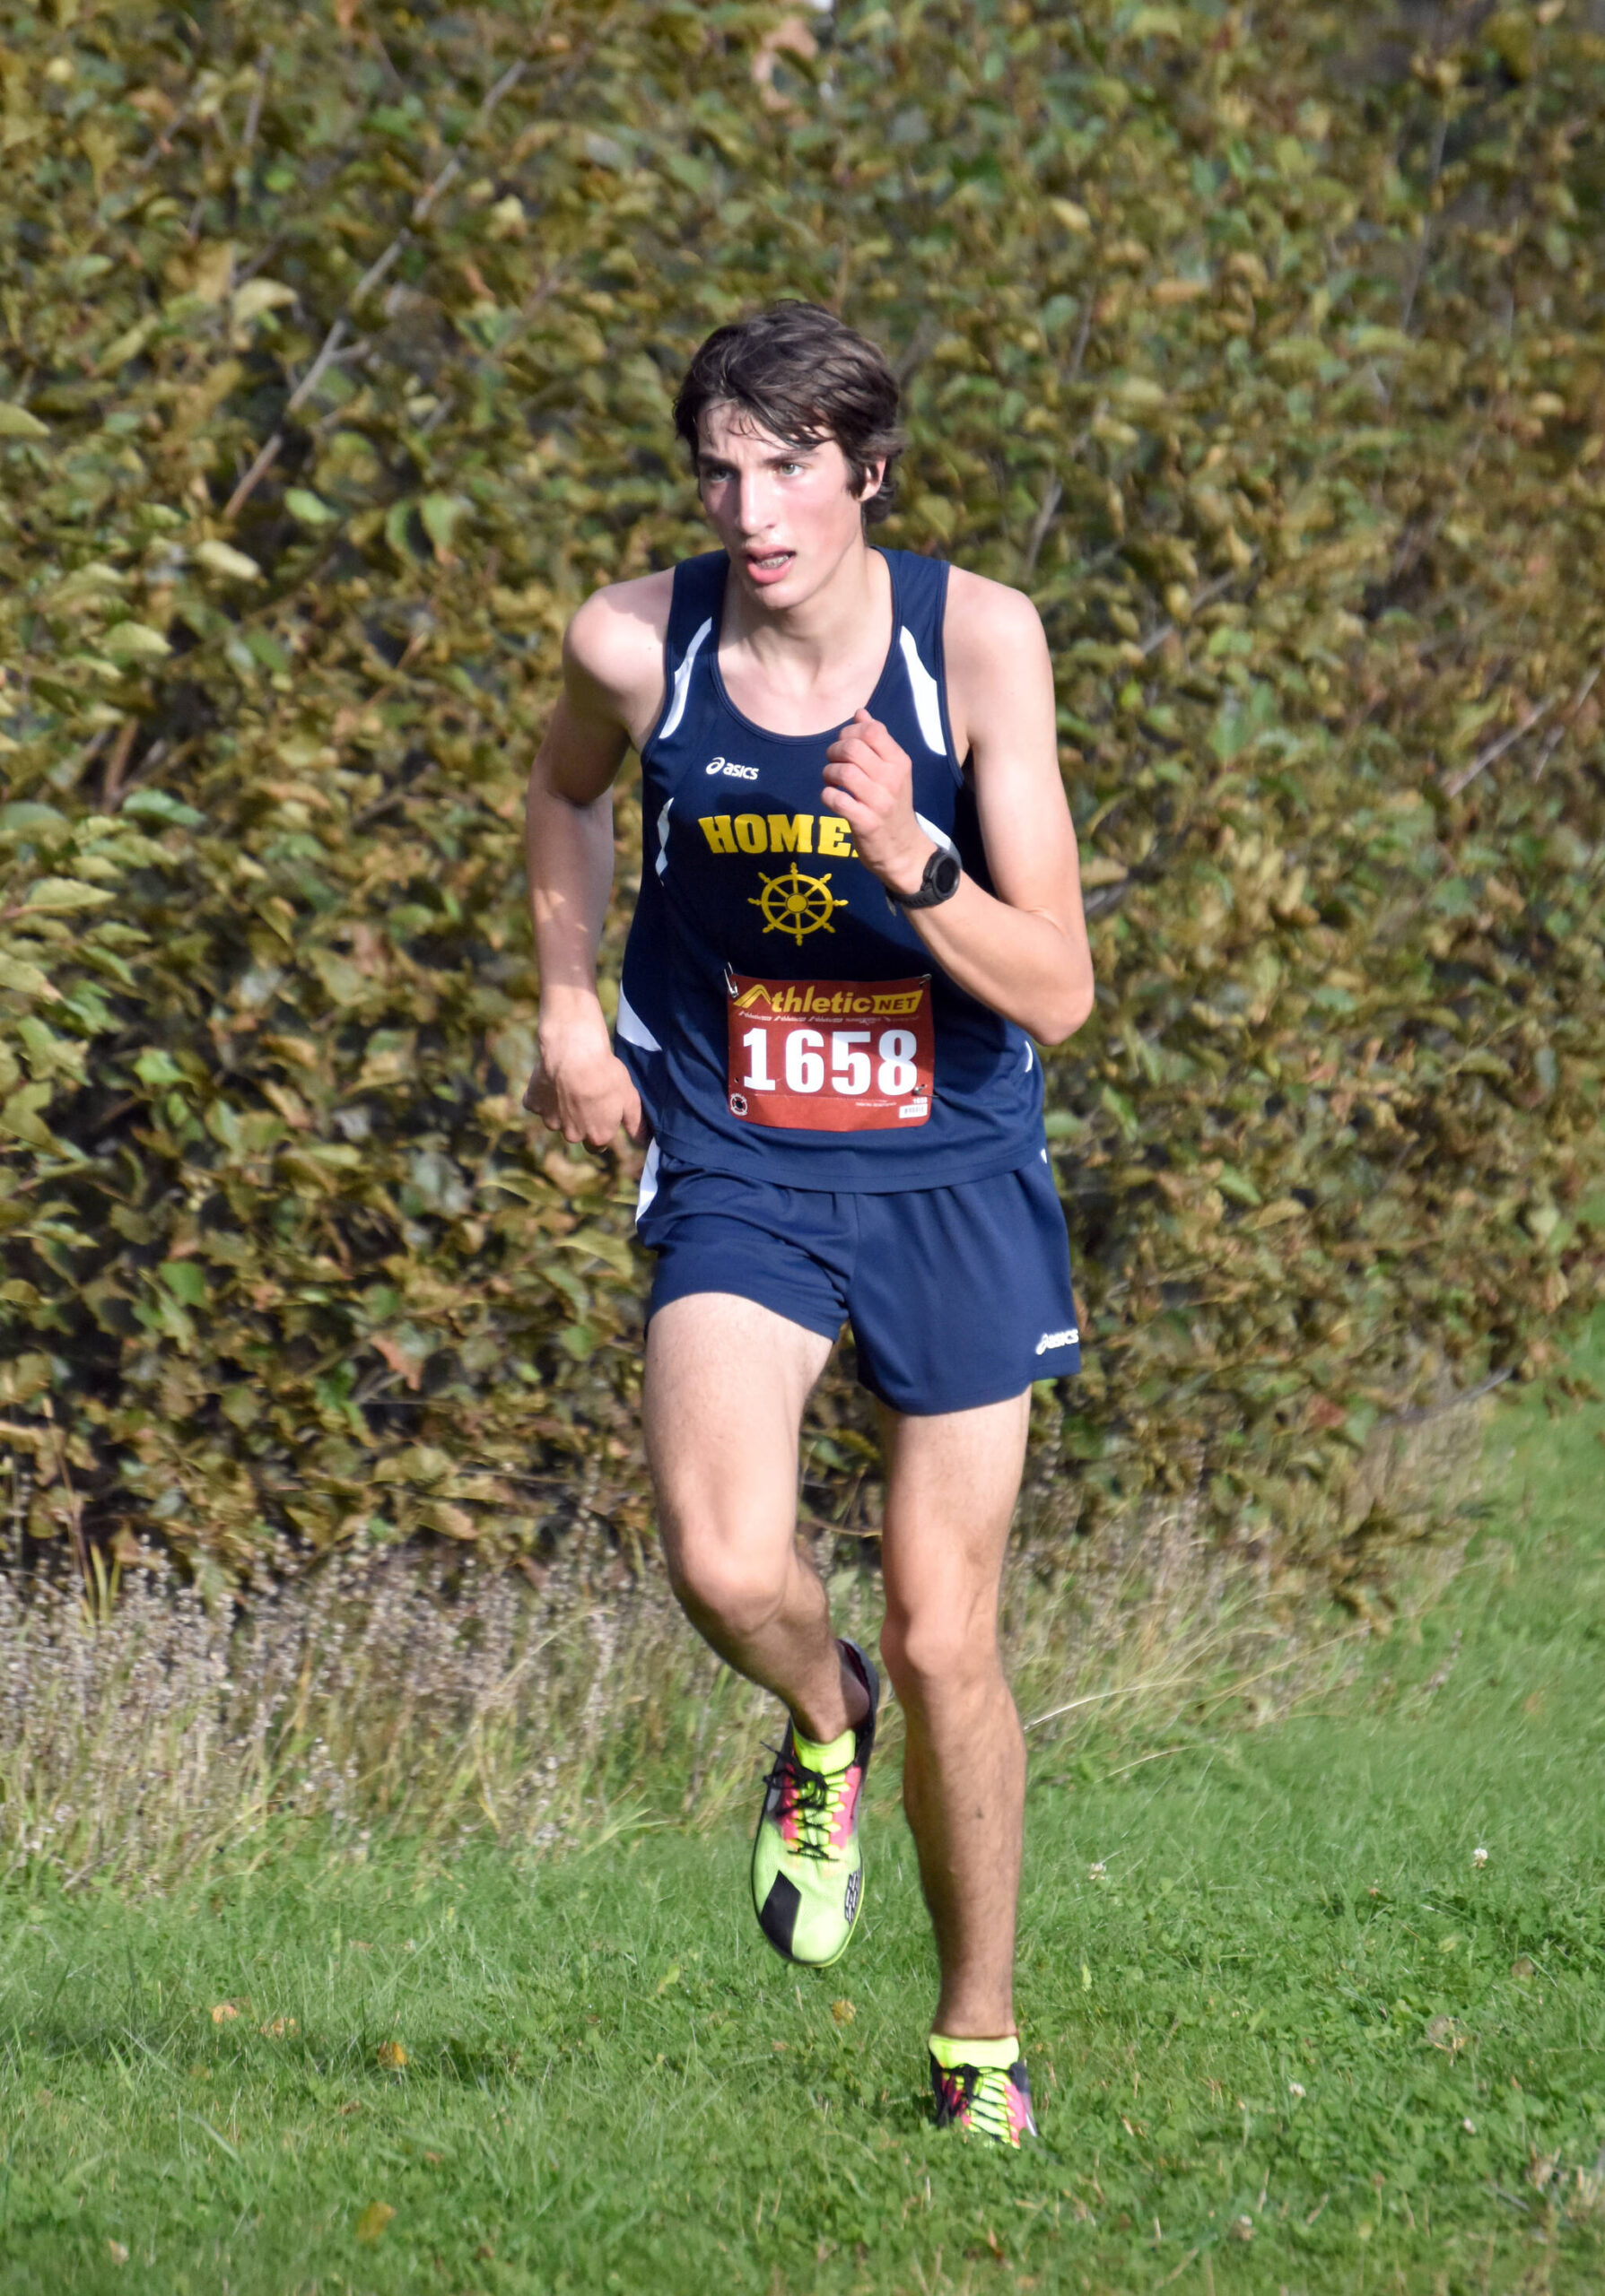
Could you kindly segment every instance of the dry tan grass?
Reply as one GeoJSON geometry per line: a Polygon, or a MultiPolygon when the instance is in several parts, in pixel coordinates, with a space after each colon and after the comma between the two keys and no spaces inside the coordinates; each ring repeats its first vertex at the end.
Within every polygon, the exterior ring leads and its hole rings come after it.
{"type": "MultiPolygon", "coordinates": [[[[327,1824],[355,1847],[377,1822],[449,1836],[482,1828],[536,1848],[642,1822],[711,1823],[746,1804],[763,1742],[776,1727],[772,1703],[719,1664],[689,1630],[654,1570],[633,1579],[599,1547],[560,1561],[539,1586],[467,1562],[397,1551],[334,1558],[310,1574],[284,1567],[240,1604],[207,1604],[149,1558],[89,1600],[76,1583],[0,1574],[0,1858],[14,1866],[42,1861],[74,1884],[93,1876],[158,1883],[219,1851],[250,1857],[269,1819],[327,1824]]],[[[1156,1727],[1253,1726],[1339,1681],[1365,1637],[1388,1629],[1392,1606],[1428,1602],[1457,1564],[1463,1540],[1440,1539],[1380,1596],[1365,1587],[1335,1611],[1329,1580],[1271,1572],[1263,1553],[1208,1546],[1187,1498],[1080,1544],[1065,1535],[1066,1487],[1040,1457],[1024,1499],[1003,1600],[1004,1641],[1033,1744],[1142,1743],[1156,1727]]],[[[1396,1518],[1467,1490],[1480,1441],[1476,1413],[1461,1412],[1389,1435],[1374,1486],[1396,1518]]],[[[874,1643],[879,1589],[862,1540],[812,1539],[842,1626],[874,1643]]]]}

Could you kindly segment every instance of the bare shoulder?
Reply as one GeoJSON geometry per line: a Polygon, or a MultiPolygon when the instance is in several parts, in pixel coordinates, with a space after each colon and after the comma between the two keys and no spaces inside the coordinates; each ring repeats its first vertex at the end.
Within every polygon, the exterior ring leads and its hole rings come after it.
{"type": "Polygon", "coordinates": [[[663,690],[663,646],[673,593],[673,572],[669,570],[606,587],[589,597],[571,618],[565,634],[563,654],[566,680],[572,698],[583,706],[617,717],[637,738],[655,714],[663,690]]]}
{"type": "Polygon", "coordinates": [[[1035,605],[1022,591],[955,566],[950,572],[943,634],[950,714],[961,757],[1007,724],[1017,735],[1033,718],[1042,716],[1051,744],[1053,699],[1051,669],[1045,634],[1035,605]]]}
{"type": "Polygon", "coordinates": [[[961,567],[948,569],[948,603],[941,627],[941,648],[952,671],[997,671],[1000,668],[1016,668],[1025,659],[1040,659],[1048,650],[1040,614],[1025,593],[961,567]]]}

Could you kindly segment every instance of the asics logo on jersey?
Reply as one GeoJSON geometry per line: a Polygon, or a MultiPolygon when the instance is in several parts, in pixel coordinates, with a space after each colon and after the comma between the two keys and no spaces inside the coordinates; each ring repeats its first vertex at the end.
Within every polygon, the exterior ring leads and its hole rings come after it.
{"type": "Polygon", "coordinates": [[[705,765],[705,773],[710,776],[715,776],[755,782],[759,777],[758,768],[728,761],[721,756],[716,756],[705,765]]]}
{"type": "Polygon", "coordinates": [[[1076,1326],[1061,1330],[1045,1333],[1039,1339],[1034,1352],[1038,1357],[1056,1348],[1078,1343],[1078,1330],[1076,1326]]]}

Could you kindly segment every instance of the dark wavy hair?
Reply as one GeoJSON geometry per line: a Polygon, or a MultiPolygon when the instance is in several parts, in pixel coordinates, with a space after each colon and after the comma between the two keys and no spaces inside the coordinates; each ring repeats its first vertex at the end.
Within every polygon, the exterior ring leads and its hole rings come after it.
{"type": "Polygon", "coordinates": [[[674,405],[675,428],[687,448],[693,473],[700,469],[700,417],[715,404],[733,404],[772,435],[798,448],[833,439],[847,461],[855,491],[866,483],[877,461],[886,465],[877,491],[862,507],[867,524],[887,517],[895,500],[895,463],[906,443],[898,423],[900,388],[879,347],[823,308],[799,300],[784,300],[712,333],[691,361],[674,405]]]}

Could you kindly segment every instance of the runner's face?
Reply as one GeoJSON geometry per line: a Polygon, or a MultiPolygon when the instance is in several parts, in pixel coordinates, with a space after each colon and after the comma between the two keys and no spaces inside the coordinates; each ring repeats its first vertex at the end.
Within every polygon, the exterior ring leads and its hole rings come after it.
{"type": "MultiPolygon", "coordinates": [[[[789,444],[752,422],[737,407],[717,404],[702,417],[699,484],[702,506],[748,596],[772,610],[799,604],[819,587],[862,538],[861,509],[845,457],[833,439],[803,446],[789,444]]],[[[868,493],[878,484],[878,473],[872,473],[868,493]]]]}

